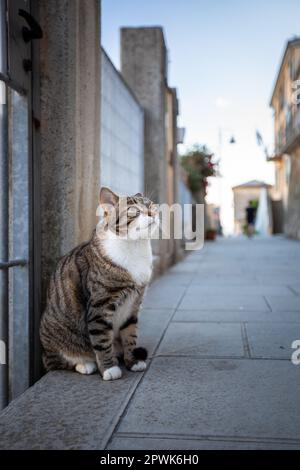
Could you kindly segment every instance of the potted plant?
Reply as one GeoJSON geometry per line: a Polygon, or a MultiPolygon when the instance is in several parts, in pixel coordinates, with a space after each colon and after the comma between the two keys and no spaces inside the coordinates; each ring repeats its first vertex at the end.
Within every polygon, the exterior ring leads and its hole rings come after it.
{"type": "Polygon", "coordinates": [[[212,228],[208,228],[207,230],[206,228],[205,236],[205,240],[210,241],[214,241],[216,238],[217,233],[216,229],[212,228]]]}

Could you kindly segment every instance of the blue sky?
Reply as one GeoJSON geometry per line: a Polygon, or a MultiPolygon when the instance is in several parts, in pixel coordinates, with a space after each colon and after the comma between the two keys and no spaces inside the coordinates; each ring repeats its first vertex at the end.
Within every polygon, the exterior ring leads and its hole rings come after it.
{"type": "Polygon", "coordinates": [[[212,182],[209,193],[209,201],[222,204],[223,220],[227,233],[232,229],[232,201],[231,186],[253,179],[261,179],[273,183],[273,165],[266,163],[260,148],[256,145],[255,132],[256,127],[260,130],[272,150],[273,142],[273,127],[272,112],[269,107],[270,97],[284,48],[287,39],[300,34],[300,0],[209,0],[102,0],[102,44],[117,67],[119,67],[119,27],[124,26],[140,26],[159,25],[163,27],[169,54],[169,85],[177,87],[180,101],[180,125],[186,127],[186,136],[185,147],[197,142],[205,144],[222,157],[221,169],[223,176],[222,184],[218,181],[212,182]],[[231,146],[228,142],[232,133],[236,139],[236,144],[231,146]],[[221,129],[222,144],[220,149],[219,129],[221,129]]]}

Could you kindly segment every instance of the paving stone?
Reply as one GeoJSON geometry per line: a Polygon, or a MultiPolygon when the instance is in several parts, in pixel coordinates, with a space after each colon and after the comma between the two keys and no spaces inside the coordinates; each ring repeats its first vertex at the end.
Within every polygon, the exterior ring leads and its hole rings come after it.
{"type": "Polygon", "coordinates": [[[300,277],[300,273],[296,275],[286,275],[280,272],[275,275],[274,276],[271,272],[268,276],[266,275],[261,275],[257,274],[257,279],[260,284],[265,283],[269,285],[273,285],[277,286],[278,285],[282,286],[283,285],[287,286],[292,284],[296,282],[294,281],[300,277]]]}
{"type": "Polygon", "coordinates": [[[149,288],[144,300],[143,305],[144,308],[153,309],[153,308],[164,309],[168,308],[172,309],[176,308],[185,290],[184,286],[171,285],[169,286],[160,286],[159,284],[155,284],[149,288]]]}
{"type": "Polygon", "coordinates": [[[246,275],[247,277],[247,268],[240,265],[231,265],[233,264],[227,265],[226,261],[224,264],[223,262],[215,266],[211,266],[209,261],[208,265],[202,264],[198,264],[197,269],[197,273],[200,277],[201,273],[203,275],[215,275],[220,276],[228,274],[237,276],[242,275],[246,275]]]}
{"type": "Polygon", "coordinates": [[[173,321],[182,322],[248,322],[271,322],[300,323],[300,316],[298,312],[285,312],[257,311],[215,310],[206,311],[204,310],[177,310],[173,318],[173,321]]]}
{"type": "Polygon", "coordinates": [[[155,348],[159,340],[162,335],[169,320],[173,314],[173,310],[169,309],[165,310],[161,309],[143,309],[140,314],[139,323],[139,344],[147,348],[149,354],[151,354],[155,348]]]}
{"type": "Polygon", "coordinates": [[[180,286],[186,286],[190,284],[192,280],[192,274],[190,273],[172,273],[164,275],[160,278],[157,279],[153,284],[153,286],[159,285],[161,287],[177,285],[180,286]]]}
{"type": "Polygon", "coordinates": [[[278,286],[262,284],[260,285],[254,285],[250,284],[237,286],[238,285],[227,285],[220,284],[216,285],[193,285],[189,286],[186,292],[188,294],[211,295],[209,296],[220,295],[227,296],[231,297],[237,295],[255,295],[284,295],[295,296],[291,289],[286,286],[278,286]]]}
{"type": "Polygon", "coordinates": [[[241,325],[236,323],[227,324],[213,323],[172,323],[169,327],[159,347],[158,354],[194,356],[223,356],[240,357],[244,355],[243,345],[241,331],[241,325]]]}
{"type": "Polygon", "coordinates": [[[296,311],[300,313],[300,297],[294,296],[272,296],[268,295],[267,297],[266,295],[267,300],[273,311],[296,311]]]}
{"type": "Polygon", "coordinates": [[[181,262],[179,263],[171,268],[170,267],[169,273],[173,274],[174,273],[194,273],[197,269],[197,263],[187,263],[181,262]]]}
{"type": "Polygon", "coordinates": [[[300,296],[300,285],[298,284],[290,284],[289,287],[294,293],[300,296]]]}
{"type": "Polygon", "coordinates": [[[123,403],[138,377],[138,373],[124,371],[124,377],[120,380],[105,383],[98,374],[86,376],[73,372],[56,371],[47,374],[44,378],[17,399],[0,415],[0,449],[92,449],[99,450],[105,445],[113,418],[119,413],[123,403]]]}
{"type": "Polygon", "coordinates": [[[200,273],[196,273],[192,278],[191,285],[210,286],[210,287],[219,286],[223,287],[224,286],[248,286],[250,285],[259,286],[260,284],[255,276],[248,276],[234,275],[229,273],[225,275],[209,274],[211,275],[205,274],[200,275],[200,273]]]}
{"type": "Polygon", "coordinates": [[[202,295],[197,292],[191,292],[185,294],[178,308],[180,309],[214,310],[236,310],[240,311],[245,310],[268,311],[269,308],[263,296],[259,295],[242,295],[238,294],[230,296],[218,295],[202,295]]]}
{"type": "Polygon", "coordinates": [[[251,351],[251,355],[254,357],[271,358],[281,358],[290,359],[293,351],[290,346],[294,340],[300,340],[300,323],[296,324],[292,323],[252,323],[246,325],[246,329],[251,351]]]}
{"type": "Polygon", "coordinates": [[[272,442],[250,441],[229,440],[213,439],[197,439],[193,437],[189,438],[172,437],[172,438],[148,436],[140,437],[137,435],[133,437],[119,436],[117,435],[107,447],[108,450],[116,450],[120,449],[125,450],[256,450],[300,450],[300,443],[283,443],[279,441],[272,442]]]}
{"type": "Polygon", "coordinates": [[[299,397],[300,377],[299,368],[286,361],[230,359],[224,360],[211,360],[183,357],[161,357],[154,360],[135,394],[119,428],[119,432],[125,433],[173,434],[191,436],[207,436],[251,438],[294,439],[300,440],[300,416],[299,397]]]}

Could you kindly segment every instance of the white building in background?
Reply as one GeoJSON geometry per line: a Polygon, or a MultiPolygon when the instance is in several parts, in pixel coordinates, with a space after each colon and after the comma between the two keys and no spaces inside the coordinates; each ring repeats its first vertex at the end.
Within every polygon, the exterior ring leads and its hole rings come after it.
{"type": "MultiPolygon", "coordinates": [[[[270,197],[273,186],[269,185],[262,181],[253,180],[237,186],[232,188],[233,192],[234,200],[234,233],[238,236],[244,232],[244,227],[246,223],[246,209],[249,205],[250,201],[255,204],[260,202],[260,199],[262,190],[265,190],[268,201],[269,213],[268,220],[271,220],[271,210],[269,206],[270,197]]],[[[262,220],[260,223],[262,224],[262,220]]]]}
{"type": "Polygon", "coordinates": [[[262,236],[269,236],[271,233],[272,223],[270,207],[268,193],[266,187],[263,187],[260,192],[259,200],[255,223],[255,232],[262,236]]]}

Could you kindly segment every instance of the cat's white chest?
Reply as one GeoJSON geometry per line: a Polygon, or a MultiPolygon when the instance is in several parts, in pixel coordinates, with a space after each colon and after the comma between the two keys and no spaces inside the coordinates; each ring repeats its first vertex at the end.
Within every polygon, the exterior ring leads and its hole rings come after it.
{"type": "Polygon", "coordinates": [[[140,285],[147,284],[150,280],[152,272],[152,255],[151,259],[139,258],[134,259],[134,257],[127,259],[123,266],[130,274],[136,283],[140,285]]]}
{"type": "Polygon", "coordinates": [[[104,247],[107,254],[113,262],[127,270],[135,282],[139,285],[147,284],[150,280],[152,272],[152,255],[151,244],[149,240],[142,240],[134,242],[114,239],[112,240],[108,239],[104,241],[104,247]]]}

